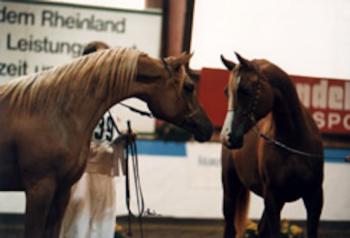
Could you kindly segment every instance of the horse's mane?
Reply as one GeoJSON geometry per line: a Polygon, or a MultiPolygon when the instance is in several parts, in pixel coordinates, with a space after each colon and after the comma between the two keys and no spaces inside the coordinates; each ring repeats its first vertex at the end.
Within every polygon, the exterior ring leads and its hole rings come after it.
{"type": "MultiPolygon", "coordinates": [[[[298,96],[296,88],[293,82],[288,74],[280,68],[266,60],[257,60],[260,69],[263,75],[265,75],[273,89],[279,92],[275,98],[274,108],[273,113],[280,116],[274,117],[277,124],[280,125],[289,126],[289,131],[296,132],[296,137],[298,132],[305,130],[310,126],[305,117],[306,111],[298,96]],[[290,120],[290,123],[286,122],[290,120]]],[[[293,139],[292,135],[290,133],[289,137],[293,139]]]]}
{"type": "Polygon", "coordinates": [[[268,81],[271,86],[279,91],[281,96],[283,96],[284,100],[288,100],[288,103],[297,107],[301,106],[301,102],[300,101],[294,84],[289,75],[284,71],[280,68],[274,64],[266,60],[254,60],[254,63],[257,64],[261,72],[265,77],[268,81]]]}
{"type": "Polygon", "coordinates": [[[18,78],[10,81],[0,86],[0,99],[8,99],[11,109],[23,110],[28,112],[43,111],[52,107],[63,107],[62,110],[69,110],[72,103],[76,104],[83,103],[86,98],[93,96],[100,99],[106,98],[108,90],[118,90],[113,92],[121,94],[128,92],[131,80],[137,75],[137,60],[141,53],[136,50],[128,48],[116,48],[114,49],[102,50],[93,54],[81,57],[70,63],[60,66],[35,74],[18,78]]]}

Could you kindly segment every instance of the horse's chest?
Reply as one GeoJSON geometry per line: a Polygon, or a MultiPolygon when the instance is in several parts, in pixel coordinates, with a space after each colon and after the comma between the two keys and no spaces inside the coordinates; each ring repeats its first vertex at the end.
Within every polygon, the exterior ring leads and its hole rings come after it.
{"type": "Polygon", "coordinates": [[[251,156],[242,156],[242,154],[238,153],[233,153],[235,168],[238,176],[243,184],[247,187],[252,189],[255,188],[261,187],[262,181],[261,175],[259,169],[259,165],[256,160],[256,158],[253,153],[251,156]]]}

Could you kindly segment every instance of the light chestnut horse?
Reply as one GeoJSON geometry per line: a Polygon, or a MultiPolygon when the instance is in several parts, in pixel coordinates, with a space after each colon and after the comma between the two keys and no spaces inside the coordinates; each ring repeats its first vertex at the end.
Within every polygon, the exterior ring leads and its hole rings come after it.
{"type": "Polygon", "coordinates": [[[323,201],[323,191],[322,187],[323,175],[323,149],[321,137],[318,128],[307,110],[300,102],[294,84],[283,70],[266,60],[247,60],[238,55],[239,65],[222,57],[222,61],[231,72],[227,89],[228,99],[228,112],[222,132],[223,145],[222,156],[222,180],[224,193],[223,206],[225,225],[224,238],[238,237],[243,232],[248,210],[249,190],[263,198],[265,207],[258,227],[259,237],[274,238],[280,237],[280,212],[286,202],[291,202],[301,198],[304,203],[307,214],[307,233],[309,238],[317,238],[317,232],[323,201]]]}
{"type": "Polygon", "coordinates": [[[207,115],[203,110],[198,101],[196,95],[197,90],[196,85],[186,73],[184,65],[188,63],[191,58],[191,54],[184,54],[179,57],[171,57],[161,60],[152,58],[136,50],[125,48],[118,48],[99,51],[80,58],[68,64],[37,74],[16,79],[0,86],[0,191],[25,191],[26,201],[25,238],[40,237],[54,238],[58,237],[63,214],[69,198],[70,188],[81,176],[84,171],[92,133],[98,121],[109,108],[125,98],[136,97],[146,102],[153,114],[158,118],[175,124],[194,134],[195,139],[202,142],[210,139],[213,127],[207,115]]]}

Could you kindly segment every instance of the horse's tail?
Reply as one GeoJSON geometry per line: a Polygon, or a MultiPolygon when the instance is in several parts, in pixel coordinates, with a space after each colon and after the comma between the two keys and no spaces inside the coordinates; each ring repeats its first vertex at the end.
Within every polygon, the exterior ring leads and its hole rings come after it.
{"type": "Polygon", "coordinates": [[[248,220],[249,203],[250,199],[250,195],[249,190],[242,185],[237,191],[237,194],[235,208],[235,217],[234,221],[237,235],[235,236],[238,237],[242,237],[246,229],[247,224],[248,220]]]}

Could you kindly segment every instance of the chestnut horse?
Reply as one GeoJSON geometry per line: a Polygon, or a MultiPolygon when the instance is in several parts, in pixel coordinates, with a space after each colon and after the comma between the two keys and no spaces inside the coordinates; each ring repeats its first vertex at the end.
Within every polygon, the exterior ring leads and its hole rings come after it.
{"type": "Polygon", "coordinates": [[[98,121],[109,108],[124,99],[132,97],[138,98],[146,102],[154,116],[179,126],[192,133],[197,141],[205,141],[210,139],[213,128],[211,122],[197,100],[195,83],[190,79],[186,73],[184,65],[189,62],[192,54],[184,54],[179,57],[171,57],[161,60],[152,58],[136,50],[125,48],[116,48],[97,52],[77,59],[71,63],[37,74],[16,79],[0,86],[0,191],[25,191],[26,198],[25,237],[39,237],[57,238],[65,208],[69,197],[70,188],[81,176],[85,168],[92,133],[98,121]]]}
{"type": "Polygon", "coordinates": [[[236,54],[239,61],[238,65],[222,57],[223,64],[231,71],[227,89],[229,104],[229,109],[222,132],[223,145],[222,154],[222,179],[224,194],[223,207],[225,222],[224,238],[238,237],[243,232],[248,210],[249,190],[262,197],[264,201],[264,210],[258,227],[259,237],[275,238],[280,237],[280,212],[286,202],[292,202],[302,197],[307,213],[307,233],[309,238],[316,238],[323,201],[323,146],[319,131],[311,116],[299,100],[294,84],[283,70],[266,60],[247,60],[236,54]]]}

